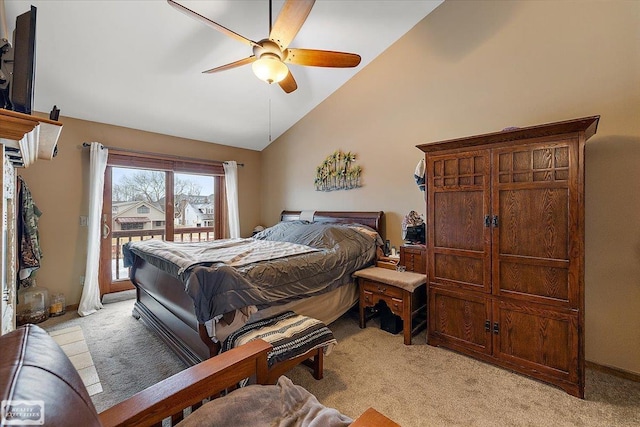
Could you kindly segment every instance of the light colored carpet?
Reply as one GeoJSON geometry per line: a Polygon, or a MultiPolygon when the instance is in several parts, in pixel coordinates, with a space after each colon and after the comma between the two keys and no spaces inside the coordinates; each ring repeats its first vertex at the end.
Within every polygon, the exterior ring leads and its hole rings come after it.
{"type": "Polygon", "coordinates": [[[302,385],[318,397],[323,404],[337,408],[352,418],[372,406],[405,427],[444,426],[640,426],[640,384],[589,369],[587,371],[585,400],[577,399],[554,387],[448,350],[426,345],[424,332],[414,336],[412,346],[403,345],[402,334],[392,335],[378,328],[375,322],[368,323],[366,329],[359,329],[356,314],[347,314],[330,325],[339,343],[325,360],[323,381],[316,381],[301,368],[297,368],[288,375],[294,383],[302,385]]]}
{"type": "MultiPolygon", "coordinates": [[[[318,397],[322,403],[355,418],[371,405],[405,427],[446,426],[640,426],[640,384],[588,369],[586,385],[586,399],[580,400],[556,388],[447,350],[425,345],[424,332],[416,336],[411,346],[404,346],[401,334],[393,335],[380,329],[374,318],[365,329],[358,328],[357,313],[351,311],[330,325],[338,341],[332,353],[325,359],[323,380],[315,381],[307,367],[297,367],[288,374],[294,383],[302,385],[318,397]]],[[[46,330],[81,325],[105,392],[92,396],[97,409],[101,411],[154,383],[185,368],[183,364],[144,324],[131,316],[132,299],[107,304],[96,314],[83,318],[71,313],[41,323],[46,330]]]]}

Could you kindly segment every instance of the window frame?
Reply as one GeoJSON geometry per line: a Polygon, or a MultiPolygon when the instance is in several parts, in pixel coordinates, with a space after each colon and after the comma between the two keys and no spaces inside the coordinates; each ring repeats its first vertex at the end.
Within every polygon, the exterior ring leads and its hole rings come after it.
{"type": "Polygon", "coordinates": [[[174,215],[175,211],[174,194],[175,173],[195,174],[212,176],[214,180],[214,219],[213,231],[215,240],[225,238],[227,233],[227,225],[225,181],[224,168],[222,162],[197,159],[191,159],[160,154],[138,153],[110,149],[108,154],[107,167],[119,167],[163,171],[165,175],[165,240],[173,241],[175,233],[174,215]]]}

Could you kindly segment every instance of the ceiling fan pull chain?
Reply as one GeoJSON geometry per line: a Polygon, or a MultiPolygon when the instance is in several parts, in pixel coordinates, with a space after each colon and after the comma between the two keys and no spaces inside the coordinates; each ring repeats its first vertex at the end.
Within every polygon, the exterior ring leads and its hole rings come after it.
{"type": "Polygon", "coordinates": [[[272,142],[272,130],[271,128],[272,124],[272,120],[271,101],[271,94],[269,90],[269,132],[268,139],[269,137],[269,142],[272,142]]]}

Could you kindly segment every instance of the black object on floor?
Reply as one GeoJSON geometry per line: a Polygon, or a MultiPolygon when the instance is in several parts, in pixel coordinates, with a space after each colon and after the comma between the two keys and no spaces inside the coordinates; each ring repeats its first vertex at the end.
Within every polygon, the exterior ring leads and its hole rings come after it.
{"type": "Polygon", "coordinates": [[[379,304],[380,322],[380,326],[382,330],[389,332],[393,334],[397,334],[403,330],[403,322],[400,316],[395,315],[389,308],[386,304],[379,304]]]}

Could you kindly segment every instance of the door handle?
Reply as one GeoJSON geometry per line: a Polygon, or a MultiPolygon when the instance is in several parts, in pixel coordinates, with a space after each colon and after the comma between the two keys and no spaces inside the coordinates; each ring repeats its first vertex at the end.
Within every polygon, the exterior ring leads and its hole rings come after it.
{"type": "Polygon", "coordinates": [[[102,234],[102,238],[105,239],[109,236],[111,231],[110,228],[107,223],[107,215],[105,214],[103,215],[102,234]]]}

